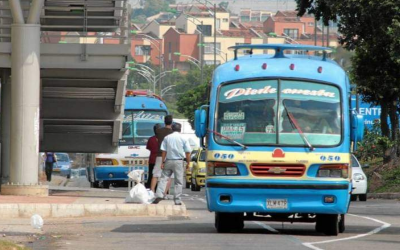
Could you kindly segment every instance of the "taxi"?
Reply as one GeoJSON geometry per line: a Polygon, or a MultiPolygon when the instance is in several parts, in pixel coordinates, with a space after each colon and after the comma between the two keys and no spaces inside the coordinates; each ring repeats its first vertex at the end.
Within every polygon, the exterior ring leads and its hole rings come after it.
{"type": "Polygon", "coordinates": [[[200,191],[201,187],[205,187],[206,167],[206,161],[205,163],[206,155],[206,151],[203,149],[199,149],[192,162],[193,166],[192,168],[191,183],[191,190],[194,191],[200,191]]]}
{"type": "Polygon", "coordinates": [[[186,188],[190,188],[191,184],[192,169],[193,165],[193,159],[194,161],[196,154],[197,156],[198,150],[196,149],[192,151],[191,154],[190,159],[191,157],[191,162],[189,164],[189,168],[187,169],[186,170],[185,174],[186,188]]]}

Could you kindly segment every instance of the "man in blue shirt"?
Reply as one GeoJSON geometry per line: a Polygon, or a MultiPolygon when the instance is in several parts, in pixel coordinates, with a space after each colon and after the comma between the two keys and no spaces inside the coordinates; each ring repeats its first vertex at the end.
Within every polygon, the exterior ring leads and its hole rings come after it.
{"type": "Polygon", "coordinates": [[[181,198],[183,183],[183,177],[184,169],[187,169],[189,167],[191,148],[189,143],[187,139],[180,134],[181,130],[181,124],[175,122],[172,126],[173,133],[165,137],[161,145],[162,157],[162,166],[161,164],[162,172],[161,177],[159,181],[156,193],[156,198],[152,204],[157,204],[164,198],[165,190],[168,180],[173,173],[175,176],[174,181],[175,179],[174,199],[176,205],[181,205],[181,198]],[[186,159],[186,168],[184,168],[184,159],[186,159]]]}

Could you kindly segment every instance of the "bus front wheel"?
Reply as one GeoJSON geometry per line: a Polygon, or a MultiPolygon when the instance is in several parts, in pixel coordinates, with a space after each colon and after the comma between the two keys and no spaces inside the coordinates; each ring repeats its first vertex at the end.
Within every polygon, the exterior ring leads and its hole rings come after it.
{"type": "Polygon", "coordinates": [[[99,182],[100,181],[95,181],[90,183],[92,188],[99,188],[100,187],[99,182]]]}
{"type": "Polygon", "coordinates": [[[325,234],[326,235],[333,236],[337,236],[342,229],[344,232],[344,215],[342,220],[341,215],[333,214],[319,214],[321,215],[317,215],[316,230],[317,232],[321,232],[325,234]],[[341,217],[340,221],[339,217],[341,217]]]}
{"type": "Polygon", "coordinates": [[[345,215],[343,214],[340,215],[339,228],[339,233],[343,233],[345,230],[345,215]]]}
{"type": "Polygon", "coordinates": [[[226,233],[232,231],[239,231],[243,229],[244,227],[244,217],[243,213],[224,213],[216,212],[215,215],[215,227],[219,233],[226,233]]]}

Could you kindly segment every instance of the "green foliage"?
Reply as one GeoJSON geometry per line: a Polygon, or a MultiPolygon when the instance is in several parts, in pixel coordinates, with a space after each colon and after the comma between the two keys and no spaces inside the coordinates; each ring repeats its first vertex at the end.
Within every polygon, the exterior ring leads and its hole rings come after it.
{"type": "MultiPolygon", "coordinates": [[[[382,135],[387,138],[381,140],[381,144],[385,146],[391,147],[389,141],[398,141],[398,130],[390,130],[386,120],[389,115],[392,127],[399,127],[398,115],[400,90],[400,45],[400,6],[398,0],[383,0],[379,1],[363,0],[344,0],[340,1],[332,0],[296,0],[300,16],[306,13],[314,14],[319,21],[321,17],[326,25],[330,19],[338,22],[339,31],[342,35],[339,41],[346,49],[355,51],[354,56],[352,58],[352,67],[350,73],[352,82],[356,84],[358,92],[363,95],[363,101],[381,106],[382,111],[381,118],[381,127],[382,135]]],[[[392,144],[392,152],[396,152],[397,144],[392,144]]],[[[392,156],[385,155],[385,162],[390,161],[392,156]]]]}
{"type": "Polygon", "coordinates": [[[383,181],[384,185],[380,187],[376,190],[377,193],[384,192],[399,192],[400,190],[400,167],[395,167],[395,168],[385,172],[383,175],[383,181]]]}
{"type": "Polygon", "coordinates": [[[137,18],[138,16],[142,15],[146,17],[149,17],[157,14],[161,12],[167,12],[169,9],[169,4],[174,3],[176,2],[173,0],[146,0],[144,4],[143,9],[135,9],[132,14],[132,18],[133,20],[137,18]]]}
{"type": "Polygon", "coordinates": [[[183,114],[185,118],[189,119],[189,120],[193,128],[194,117],[194,113],[196,109],[208,102],[208,95],[207,88],[208,84],[211,80],[212,74],[214,69],[213,65],[204,65],[203,72],[203,84],[200,84],[201,75],[201,71],[196,67],[189,71],[182,80],[179,84],[177,88],[178,95],[177,106],[177,110],[183,114]]]}
{"type": "Polygon", "coordinates": [[[177,104],[179,113],[180,112],[189,120],[193,128],[194,126],[194,113],[197,108],[207,103],[207,83],[204,83],[184,93],[184,95],[180,95],[177,104]]]}
{"type": "Polygon", "coordinates": [[[227,1],[223,1],[218,4],[219,7],[227,10],[229,5],[229,2],[227,1]]]}
{"type": "Polygon", "coordinates": [[[373,160],[381,156],[384,149],[383,144],[386,142],[384,141],[388,138],[381,136],[379,121],[374,121],[374,124],[371,130],[365,129],[365,134],[362,142],[358,142],[358,148],[355,154],[358,159],[363,162],[373,160]]]}
{"type": "MultiPolygon", "coordinates": [[[[169,73],[162,78],[162,89],[172,85],[177,85],[162,96],[167,106],[170,113],[176,118],[187,118],[191,121],[193,121],[194,111],[199,107],[207,102],[206,83],[210,82],[213,70],[214,69],[212,65],[204,65],[203,80],[205,84],[200,84],[201,80],[201,72],[199,68],[193,65],[189,71],[184,73],[178,72],[169,73]]],[[[146,89],[153,90],[153,85],[145,78],[132,70],[128,76],[128,82],[127,89],[146,89]]],[[[153,69],[156,75],[159,74],[159,67],[154,65],[148,61],[145,65],[153,69]]],[[[160,90],[159,82],[157,82],[156,90],[156,94],[159,94],[159,88],[160,90]]],[[[136,66],[133,64],[130,66],[137,68],[141,68],[140,66],[136,66]]]]}
{"type": "Polygon", "coordinates": [[[7,241],[0,240],[0,249],[5,250],[27,250],[31,249],[24,246],[15,244],[11,242],[7,241]]]}

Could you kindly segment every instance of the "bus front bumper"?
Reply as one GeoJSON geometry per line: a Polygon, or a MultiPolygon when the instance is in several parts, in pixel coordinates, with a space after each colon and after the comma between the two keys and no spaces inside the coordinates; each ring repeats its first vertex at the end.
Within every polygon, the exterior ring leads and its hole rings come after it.
{"type": "Polygon", "coordinates": [[[208,207],[209,211],[222,212],[245,212],[250,213],[254,212],[265,213],[300,213],[323,214],[343,214],[347,213],[350,199],[351,184],[347,181],[257,181],[209,179],[206,183],[206,192],[208,207]],[[268,207],[267,202],[285,201],[287,207],[274,208],[268,207]],[[328,203],[324,202],[326,197],[333,197],[333,203],[328,203]]]}

